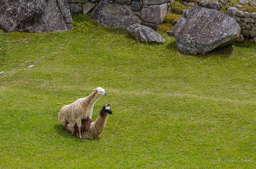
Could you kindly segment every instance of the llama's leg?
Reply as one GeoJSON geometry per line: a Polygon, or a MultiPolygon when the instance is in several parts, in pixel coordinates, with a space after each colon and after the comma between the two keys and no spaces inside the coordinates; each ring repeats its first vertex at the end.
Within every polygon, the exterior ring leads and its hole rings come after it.
{"type": "Polygon", "coordinates": [[[74,129],[75,123],[71,123],[67,125],[69,130],[70,130],[73,135],[74,135],[74,129]]]}
{"type": "Polygon", "coordinates": [[[79,121],[78,119],[77,124],[79,132],[79,137],[82,138],[81,133],[81,127],[82,123],[80,119],[79,121]]]}

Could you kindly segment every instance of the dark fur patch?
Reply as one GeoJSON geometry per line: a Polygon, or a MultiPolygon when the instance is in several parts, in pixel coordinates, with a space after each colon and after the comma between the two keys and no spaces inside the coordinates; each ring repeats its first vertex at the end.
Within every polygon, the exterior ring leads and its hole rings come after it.
{"type": "MultiPolygon", "coordinates": [[[[86,119],[83,119],[82,122],[81,129],[81,133],[88,131],[91,123],[95,121],[89,118],[86,119]]],[[[74,135],[79,136],[79,130],[77,124],[75,124],[74,129],[74,135]]],[[[67,121],[64,127],[64,129],[68,132],[72,132],[68,129],[67,125],[69,124],[67,121]]]]}
{"type": "Polygon", "coordinates": [[[67,125],[69,124],[67,120],[64,127],[65,131],[70,132],[72,132],[68,129],[67,125]]]}
{"type": "MultiPolygon", "coordinates": [[[[89,118],[86,119],[84,119],[82,120],[81,129],[81,133],[83,133],[89,130],[90,124],[95,121],[89,118]]],[[[77,124],[75,124],[74,129],[74,135],[79,136],[79,132],[77,124]]]]}

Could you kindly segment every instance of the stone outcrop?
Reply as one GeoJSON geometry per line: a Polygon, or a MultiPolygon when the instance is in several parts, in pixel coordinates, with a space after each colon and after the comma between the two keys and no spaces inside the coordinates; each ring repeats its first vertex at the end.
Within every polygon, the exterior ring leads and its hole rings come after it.
{"type": "Polygon", "coordinates": [[[6,32],[18,31],[37,32],[65,31],[72,28],[72,18],[70,13],[69,6],[67,0],[32,0],[34,1],[28,0],[19,0],[15,1],[11,0],[0,0],[0,29],[6,32]]]}
{"type": "Polygon", "coordinates": [[[167,11],[169,0],[118,0],[114,1],[108,0],[102,0],[97,6],[91,15],[92,18],[99,23],[105,26],[110,27],[126,28],[131,25],[135,23],[142,23],[156,30],[163,21],[167,12],[167,11]]]}
{"type": "Polygon", "coordinates": [[[211,51],[216,48],[230,44],[237,40],[240,32],[240,28],[236,21],[230,17],[216,10],[204,8],[197,6],[186,12],[186,17],[181,17],[178,21],[174,27],[174,36],[176,40],[176,44],[180,52],[187,54],[204,54],[211,51]]]}
{"type": "Polygon", "coordinates": [[[91,14],[92,19],[93,19],[102,25],[109,27],[126,28],[131,25],[135,23],[141,23],[141,21],[139,17],[134,14],[129,5],[122,5],[113,1],[109,0],[102,0],[99,4],[91,14]]]}
{"type": "Polygon", "coordinates": [[[73,24],[71,14],[81,13],[86,14],[92,11],[91,17],[101,25],[109,27],[126,28],[135,23],[141,23],[156,30],[160,26],[164,19],[167,12],[168,7],[174,0],[108,0],[0,0],[0,29],[2,29],[6,32],[19,31],[38,32],[64,31],[72,28],[73,24]]]}
{"type": "Polygon", "coordinates": [[[147,43],[153,43],[151,42],[160,43],[164,43],[165,41],[165,40],[160,34],[156,32],[152,29],[146,26],[141,25],[137,23],[128,27],[127,29],[131,35],[132,36],[136,39],[140,41],[140,42],[147,43]]]}
{"type": "MultiPolygon", "coordinates": [[[[235,7],[231,7],[229,8],[228,8],[227,12],[230,17],[234,18],[241,28],[241,33],[238,41],[240,42],[244,40],[244,36],[250,38],[250,42],[252,42],[256,43],[256,12],[251,13],[240,11],[235,7]]],[[[241,5],[248,4],[250,3],[246,0],[241,0],[238,5],[241,4],[241,5]]]]}

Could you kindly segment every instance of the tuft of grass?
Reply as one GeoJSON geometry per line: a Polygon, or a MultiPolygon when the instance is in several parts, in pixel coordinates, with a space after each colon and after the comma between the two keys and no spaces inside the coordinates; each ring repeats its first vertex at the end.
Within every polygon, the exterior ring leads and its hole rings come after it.
{"type": "Polygon", "coordinates": [[[240,43],[214,51],[206,55],[191,56],[180,54],[175,45],[175,39],[160,32],[167,41],[163,44],[143,44],[131,38],[125,29],[104,28],[93,21],[87,16],[77,14],[74,18],[74,29],[64,32],[40,33],[10,33],[5,36],[8,57],[4,57],[0,69],[7,72],[0,77],[0,96],[1,100],[0,109],[0,168],[206,168],[255,168],[256,162],[256,138],[255,133],[256,127],[256,100],[255,63],[256,65],[255,44],[244,46],[240,43]],[[93,120],[97,118],[101,107],[105,104],[111,102],[113,114],[109,116],[107,123],[100,139],[90,140],[82,140],[64,131],[63,127],[58,120],[58,113],[61,107],[89,94],[98,86],[104,87],[109,96],[100,98],[94,107],[93,120]],[[34,67],[26,68],[33,63],[34,67]]]}
{"type": "Polygon", "coordinates": [[[174,13],[178,14],[182,14],[182,10],[187,10],[192,8],[192,7],[185,5],[179,1],[174,1],[173,5],[171,7],[171,12],[174,13]]]}
{"type": "Polygon", "coordinates": [[[165,32],[169,30],[173,30],[173,23],[174,21],[178,21],[178,19],[182,16],[177,14],[172,13],[168,13],[165,18],[163,24],[160,26],[159,31],[161,31],[165,32]]]}

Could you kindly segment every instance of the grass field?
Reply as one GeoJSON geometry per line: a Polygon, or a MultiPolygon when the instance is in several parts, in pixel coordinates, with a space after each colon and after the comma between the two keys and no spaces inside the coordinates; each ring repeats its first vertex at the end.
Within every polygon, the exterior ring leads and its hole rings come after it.
{"type": "Polygon", "coordinates": [[[0,109],[0,168],[232,168],[255,168],[256,164],[256,67],[256,45],[245,43],[241,44],[237,43],[225,48],[214,51],[206,55],[191,56],[180,54],[175,45],[175,39],[161,32],[167,42],[163,44],[142,44],[131,38],[126,30],[108,28],[104,28],[98,25],[87,16],[78,15],[74,17],[74,29],[66,32],[40,33],[11,33],[0,36],[7,43],[0,43],[0,72],[5,71],[0,76],[0,96],[1,100],[0,109]],[[88,140],[80,139],[64,131],[63,127],[58,120],[58,113],[61,107],[91,93],[93,89],[100,86],[108,93],[107,97],[102,96],[94,106],[93,120],[96,119],[103,105],[111,102],[113,114],[109,116],[106,126],[100,139],[88,140]],[[30,65],[34,67],[26,68],[30,65]]]}

